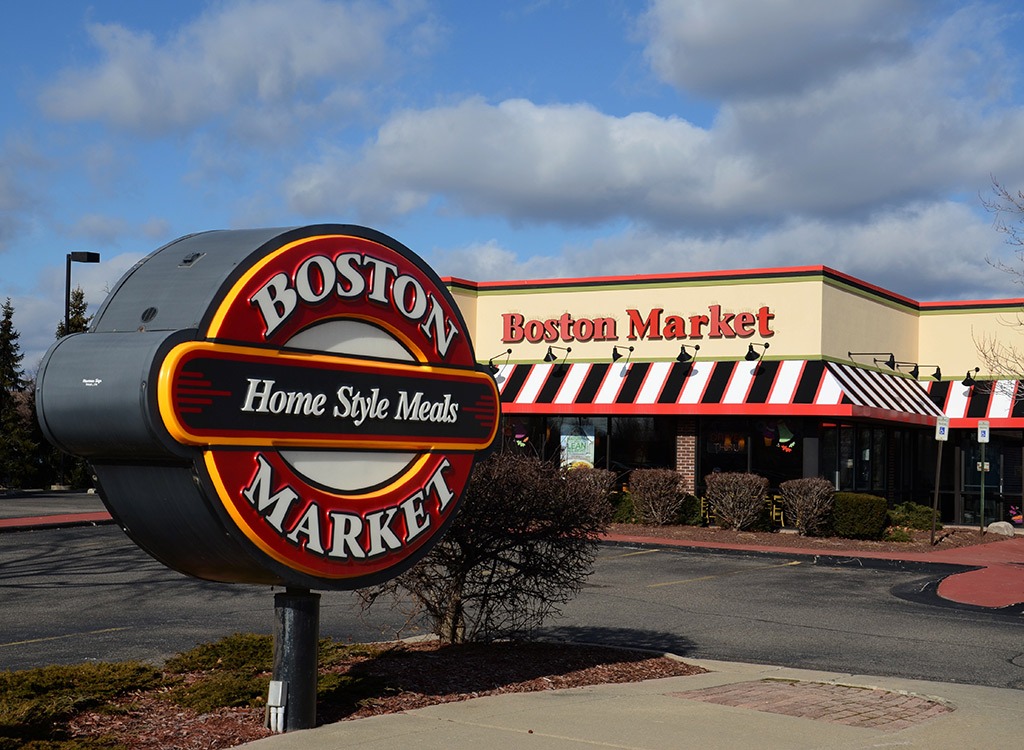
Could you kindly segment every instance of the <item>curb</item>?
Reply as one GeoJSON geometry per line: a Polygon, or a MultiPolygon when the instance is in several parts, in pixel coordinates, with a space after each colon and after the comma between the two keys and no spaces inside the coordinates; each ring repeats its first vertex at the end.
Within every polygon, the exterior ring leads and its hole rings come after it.
{"type": "Polygon", "coordinates": [[[0,519],[0,532],[8,532],[103,525],[114,523],[112,516],[107,511],[99,511],[95,512],[67,514],[44,516],[0,519]]]}

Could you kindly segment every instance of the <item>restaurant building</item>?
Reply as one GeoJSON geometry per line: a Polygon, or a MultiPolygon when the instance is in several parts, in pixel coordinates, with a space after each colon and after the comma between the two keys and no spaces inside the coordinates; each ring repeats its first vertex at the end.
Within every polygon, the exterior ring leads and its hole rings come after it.
{"type": "Polygon", "coordinates": [[[1021,508],[1024,455],[1024,391],[1013,374],[985,372],[979,351],[984,342],[1014,343],[1024,299],[921,303],[823,266],[643,276],[483,282],[445,279],[471,330],[478,359],[490,365],[501,394],[504,440],[545,457],[613,469],[628,482],[629,471],[639,467],[673,468],[682,475],[686,491],[701,494],[705,476],[716,471],[750,471],[766,477],[774,488],[792,478],[822,476],[841,490],[879,494],[894,504],[907,501],[931,504],[938,474],[941,517],[947,522],[978,524],[984,476],[984,521],[1009,520],[1012,508],[1021,508]],[[940,432],[947,436],[937,470],[940,432]],[[989,427],[979,443],[979,422],[989,427]],[[980,471],[983,450],[989,471],[980,471]]]}

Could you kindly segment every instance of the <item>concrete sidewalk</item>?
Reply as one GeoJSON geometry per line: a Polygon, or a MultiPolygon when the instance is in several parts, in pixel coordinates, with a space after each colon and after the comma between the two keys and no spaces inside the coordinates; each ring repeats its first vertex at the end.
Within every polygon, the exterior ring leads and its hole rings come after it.
{"type": "Polygon", "coordinates": [[[1006,749],[1022,747],[1020,715],[1024,691],[790,669],[758,665],[687,659],[687,663],[703,666],[709,673],[641,682],[486,697],[394,714],[348,721],[275,736],[241,746],[255,750],[324,750],[337,748],[375,750],[414,747],[418,750],[466,750],[516,748],[563,750],[592,747],[637,750],[678,750],[685,747],[706,750],[795,750],[893,747],[965,750],[969,748],[1006,749]]]}

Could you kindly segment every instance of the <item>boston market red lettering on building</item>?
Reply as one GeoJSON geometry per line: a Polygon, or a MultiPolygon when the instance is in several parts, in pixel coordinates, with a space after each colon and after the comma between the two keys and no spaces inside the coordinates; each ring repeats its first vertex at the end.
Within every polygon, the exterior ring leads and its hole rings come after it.
{"type": "MultiPolygon", "coordinates": [[[[625,340],[660,340],[746,338],[757,336],[764,338],[774,336],[772,322],[775,316],[767,305],[752,311],[725,312],[720,305],[709,305],[706,313],[686,315],[666,314],[664,308],[652,308],[646,312],[631,308],[625,311],[625,340]]],[[[618,320],[612,317],[576,318],[568,311],[556,318],[541,319],[528,319],[520,313],[502,313],[502,342],[510,344],[526,342],[533,343],[616,341],[620,339],[618,320]]]]}

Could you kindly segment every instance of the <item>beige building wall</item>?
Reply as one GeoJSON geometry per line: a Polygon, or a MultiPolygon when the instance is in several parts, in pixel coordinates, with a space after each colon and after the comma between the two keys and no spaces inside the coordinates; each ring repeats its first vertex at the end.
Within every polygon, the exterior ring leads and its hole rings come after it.
{"type": "Polygon", "coordinates": [[[1024,300],[1010,300],[979,309],[967,309],[952,307],[937,308],[929,306],[922,311],[920,327],[920,342],[921,356],[929,361],[940,360],[949,363],[948,375],[962,377],[976,367],[980,368],[979,378],[997,378],[1001,377],[1022,378],[1024,372],[1013,364],[1024,365],[1024,300]],[[984,353],[993,344],[1007,352],[1009,362],[992,362],[984,353]],[[1018,353],[1013,355],[1011,349],[1016,349],[1018,353]]]}
{"type": "MultiPolygon", "coordinates": [[[[821,353],[826,358],[849,362],[848,352],[868,352],[891,353],[897,361],[921,362],[918,358],[919,316],[917,310],[908,305],[862,289],[831,281],[823,284],[823,333],[821,353]]],[[[852,359],[859,364],[874,367],[874,356],[857,356],[852,359]]]]}
{"type": "MultiPolygon", "coordinates": [[[[610,361],[613,346],[634,347],[633,361],[672,361],[682,345],[700,345],[699,358],[714,360],[742,359],[749,343],[768,343],[765,359],[827,359],[849,363],[848,352],[878,352],[881,360],[889,352],[898,360],[920,364],[922,381],[938,366],[945,379],[962,378],[967,370],[981,365],[981,376],[1011,374],[987,372],[978,350],[978,341],[993,338],[1024,350],[1024,300],[1002,300],[980,308],[959,303],[920,303],[821,267],[630,279],[485,282],[447,280],[453,295],[471,329],[478,361],[486,361],[512,348],[511,362],[542,362],[549,345],[572,348],[570,354],[556,348],[555,353],[569,361],[610,361]],[[539,326],[550,320],[550,330],[558,334],[555,341],[503,341],[510,317],[539,326]],[[693,337],[693,316],[713,317],[715,309],[730,324],[745,312],[749,335],[729,335],[729,326],[719,330],[727,334],[712,339],[710,324],[699,326],[700,337],[693,337]],[[578,324],[584,319],[608,326],[609,339],[584,341],[562,336],[568,320],[578,324]],[[674,315],[686,337],[677,338],[664,329],[674,315]],[[658,320],[655,310],[660,310],[661,330],[643,332],[641,325],[658,320]]],[[[853,358],[861,366],[876,367],[872,355],[853,358]]]]}

